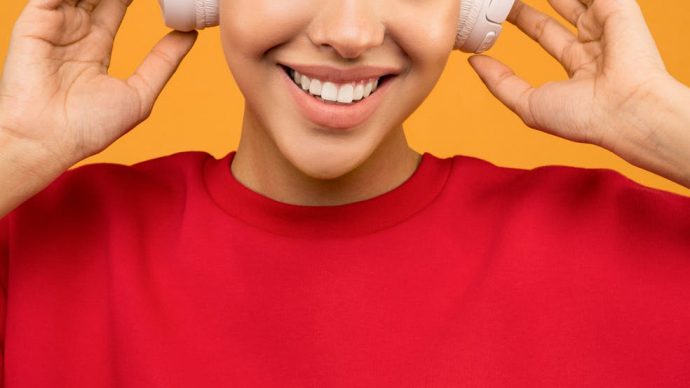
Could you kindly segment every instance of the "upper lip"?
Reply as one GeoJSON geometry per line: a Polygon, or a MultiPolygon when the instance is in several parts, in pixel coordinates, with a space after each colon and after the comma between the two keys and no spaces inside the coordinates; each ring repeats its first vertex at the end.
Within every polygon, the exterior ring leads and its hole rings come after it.
{"type": "Polygon", "coordinates": [[[345,83],[375,79],[388,75],[397,75],[401,71],[394,67],[376,66],[364,66],[348,68],[342,68],[325,65],[297,64],[295,63],[283,63],[282,65],[290,68],[310,78],[315,78],[323,81],[327,81],[335,83],[345,83]]]}

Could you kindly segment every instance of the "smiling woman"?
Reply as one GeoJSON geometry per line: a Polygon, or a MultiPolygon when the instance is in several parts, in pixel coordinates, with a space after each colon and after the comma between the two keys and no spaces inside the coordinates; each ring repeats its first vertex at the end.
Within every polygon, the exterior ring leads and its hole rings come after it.
{"type": "MultiPolygon", "coordinates": [[[[494,44],[503,16],[563,67],[568,77],[536,86],[490,55],[472,55],[468,61],[490,93],[530,128],[573,141],[591,143],[653,173],[690,188],[690,89],[667,71],[636,2],[620,0],[550,0],[556,19],[523,2],[471,0],[224,0],[216,12],[211,3],[175,8],[186,29],[217,24],[225,60],[244,99],[239,145],[218,158],[204,151],[177,152],[131,165],[100,162],[67,170],[71,165],[99,152],[149,118],[162,91],[196,42],[197,31],[172,31],[159,40],[133,71],[119,78],[112,67],[114,40],[129,4],[121,0],[30,0],[15,23],[0,83],[0,333],[3,387],[460,387],[535,387],[688,386],[690,301],[690,198],[644,187],[611,170],[552,166],[529,169],[501,167],[472,156],[442,157],[410,147],[403,125],[439,81],[455,46],[479,52],[494,44]]],[[[173,120],[194,120],[172,126],[198,129],[202,114],[177,105],[173,120]]],[[[477,111],[453,117],[453,127],[469,128],[477,111]]],[[[205,90],[202,71],[190,75],[205,90]]],[[[449,104],[460,105],[458,94],[449,94],[449,104]]]]}
{"type": "Polygon", "coordinates": [[[222,3],[220,15],[221,36],[228,63],[246,100],[243,133],[233,165],[233,174],[247,186],[269,197],[290,203],[335,204],[343,199],[345,190],[352,194],[347,203],[369,198],[387,191],[409,178],[418,165],[420,156],[406,145],[402,123],[423,100],[440,76],[453,46],[460,7],[456,0],[438,0],[427,2],[324,2],[305,0],[277,5],[271,1],[237,1],[222,3]],[[311,78],[320,79],[336,100],[339,92],[355,94],[353,85],[336,88],[336,83],[368,83],[369,79],[389,76],[376,92],[357,104],[341,105],[320,101],[299,89],[282,70],[283,65],[304,75],[302,83],[311,78]],[[325,187],[339,185],[338,200],[324,197],[325,187]],[[429,38],[427,45],[419,46],[420,35],[429,38]],[[262,25],[277,26],[257,34],[262,25]],[[386,170],[386,179],[371,179],[386,170]],[[279,179],[267,171],[282,171],[279,179]],[[420,16],[428,23],[418,23],[420,16]],[[396,8],[396,14],[386,11],[396,8]]]}
{"type": "MultiPolygon", "coordinates": [[[[486,89],[469,69],[463,55],[457,52],[452,54],[440,82],[426,100],[404,124],[409,145],[419,152],[426,151],[445,156],[460,154],[477,156],[501,165],[528,168],[551,164],[558,164],[594,168],[599,167],[612,168],[646,185],[688,195],[690,190],[680,185],[629,164],[612,153],[590,145],[575,143],[527,129],[520,120],[491,97],[486,89]]],[[[222,57],[219,29],[203,31],[191,55],[181,66],[172,82],[172,86],[164,91],[151,117],[107,149],[77,164],[81,165],[99,162],[116,162],[130,164],[175,152],[192,149],[206,150],[218,157],[239,146],[244,99],[232,80],[222,57]]],[[[110,72],[123,77],[131,72],[165,28],[157,1],[137,0],[131,5],[118,36],[110,72]]],[[[690,83],[690,54],[678,38],[684,33],[684,27],[689,22],[690,4],[681,3],[671,8],[650,0],[639,0],[670,72],[686,83],[690,83]]],[[[508,58],[518,73],[537,84],[564,77],[556,62],[528,39],[509,27],[491,51],[497,58],[508,58]]],[[[8,42],[12,26],[23,6],[21,2],[4,2],[0,7],[0,42],[8,42]]],[[[558,17],[545,0],[530,0],[530,4],[558,17]]],[[[0,65],[4,62],[7,44],[0,44],[0,65]]]]}

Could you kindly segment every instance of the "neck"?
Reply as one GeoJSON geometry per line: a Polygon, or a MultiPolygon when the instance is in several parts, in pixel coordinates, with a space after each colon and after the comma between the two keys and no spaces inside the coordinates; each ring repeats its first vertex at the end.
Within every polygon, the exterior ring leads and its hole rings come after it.
{"type": "Polygon", "coordinates": [[[336,206],[366,200],[385,193],[399,186],[413,175],[421,160],[421,155],[409,148],[402,127],[392,130],[370,156],[350,171],[331,179],[318,179],[305,174],[290,162],[279,150],[273,141],[266,136],[261,139],[255,130],[245,124],[239,146],[231,167],[234,177],[247,188],[274,200],[285,203],[308,206],[336,206]]]}

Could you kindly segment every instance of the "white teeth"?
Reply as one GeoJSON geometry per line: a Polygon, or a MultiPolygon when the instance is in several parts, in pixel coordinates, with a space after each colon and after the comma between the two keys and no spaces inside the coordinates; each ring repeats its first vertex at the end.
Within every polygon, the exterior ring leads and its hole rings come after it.
{"type": "Polygon", "coordinates": [[[323,85],[321,93],[321,98],[322,98],[329,101],[336,102],[337,100],[338,93],[338,89],[335,84],[334,84],[330,82],[324,82],[323,85]]]}
{"type": "Polygon", "coordinates": [[[369,82],[367,82],[364,87],[363,93],[363,97],[368,97],[371,93],[373,89],[373,83],[369,82]]]}
{"type": "Polygon", "coordinates": [[[352,84],[346,84],[341,86],[338,92],[338,96],[337,101],[343,103],[350,103],[354,100],[353,99],[354,88],[352,84]]]}
{"type": "Polygon", "coordinates": [[[346,104],[352,103],[367,97],[377,89],[379,79],[370,79],[365,81],[361,81],[357,83],[338,84],[331,82],[326,82],[316,79],[312,79],[292,69],[292,80],[303,90],[315,96],[319,96],[324,100],[346,104]]]}
{"type": "Polygon", "coordinates": [[[322,87],[321,81],[320,81],[316,79],[312,79],[309,89],[310,94],[315,95],[321,95],[322,87]]]}
{"type": "Polygon", "coordinates": [[[311,80],[306,76],[302,75],[301,84],[302,89],[306,91],[308,91],[310,88],[311,80]]]}
{"type": "Polygon", "coordinates": [[[362,83],[358,83],[355,87],[353,93],[353,100],[357,101],[362,99],[363,98],[364,90],[364,84],[362,83]]]}

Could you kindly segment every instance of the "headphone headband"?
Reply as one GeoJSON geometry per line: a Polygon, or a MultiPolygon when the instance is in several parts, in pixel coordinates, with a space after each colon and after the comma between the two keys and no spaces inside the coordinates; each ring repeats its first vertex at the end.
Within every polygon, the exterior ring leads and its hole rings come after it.
{"type": "MultiPolygon", "coordinates": [[[[495,42],[502,29],[502,24],[506,19],[514,3],[514,0],[461,0],[455,48],[465,52],[478,53],[488,50],[495,42]]],[[[159,0],[162,10],[166,25],[171,28],[182,31],[188,31],[219,25],[219,0],[159,0]]]]}

